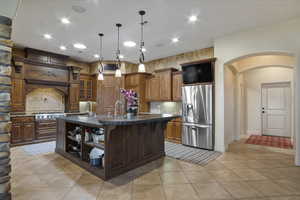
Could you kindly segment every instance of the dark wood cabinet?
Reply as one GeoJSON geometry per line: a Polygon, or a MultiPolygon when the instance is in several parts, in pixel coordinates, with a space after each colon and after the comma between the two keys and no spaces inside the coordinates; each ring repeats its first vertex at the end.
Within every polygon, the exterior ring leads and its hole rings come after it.
{"type": "Polygon", "coordinates": [[[120,89],[125,87],[124,86],[124,75],[120,78],[116,78],[113,73],[110,75],[105,75],[104,80],[100,81],[98,81],[97,88],[97,93],[100,95],[97,95],[97,103],[96,110],[97,114],[106,114],[111,113],[109,114],[114,114],[114,110],[116,101],[120,99],[120,89]]]}
{"type": "Polygon", "coordinates": [[[14,117],[10,120],[12,121],[11,138],[11,142],[13,145],[16,144],[24,144],[32,142],[35,138],[35,124],[34,117],[14,117]]]}
{"type": "Polygon", "coordinates": [[[95,94],[96,89],[97,81],[94,80],[96,79],[95,75],[80,75],[80,101],[95,101],[96,99],[96,92],[95,94]]]}
{"type": "Polygon", "coordinates": [[[35,123],[33,122],[24,122],[23,125],[23,140],[26,141],[31,141],[35,139],[35,123]]]}
{"type": "Polygon", "coordinates": [[[172,100],[175,101],[181,101],[182,99],[182,73],[180,72],[173,72],[172,79],[172,100]]]}
{"type": "Polygon", "coordinates": [[[79,96],[80,90],[80,84],[78,83],[71,83],[69,88],[68,105],[67,104],[68,108],[68,112],[79,112],[79,106],[80,94],[79,96]]]}
{"type": "Polygon", "coordinates": [[[14,144],[19,143],[23,141],[22,127],[22,123],[13,123],[11,129],[11,143],[14,144]]]}
{"type": "Polygon", "coordinates": [[[146,100],[146,81],[150,74],[146,73],[134,73],[130,74],[126,74],[125,77],[125,89],[130,90],[137,92],[139,99],[139,112],[148,112],[149,110],[149,106],[147,101],[146,100]]]}
{"type": "Polygon", "coordinates": [[[41,120],[36,122],[36,138],[39,139],[44,139],[55,138],[56,136],[56,121],[54,120],[41,120]]]}
{"type": "Polygon", "coordinates": [[[24,112],[25,110],[25,84],[24,80],[20,79],[12,79],[11,97],[11,102],[12,112],[24,112]]]}
{"type": "Polygon", "coordinates": [[[182,139],[182,122],[180,118],[178,118],[171,121],[167,124],[167,127],[165,131],[165,139],[168,141],[177,143],[181,143],[182,139]]]}

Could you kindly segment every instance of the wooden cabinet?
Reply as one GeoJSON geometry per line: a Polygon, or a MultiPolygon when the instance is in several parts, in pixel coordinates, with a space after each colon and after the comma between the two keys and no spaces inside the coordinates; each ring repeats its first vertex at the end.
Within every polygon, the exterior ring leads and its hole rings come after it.
{"type": "Polygon", "coordinates": [[[25,84],[24,80],[20,79],[12,79],[11,100],[12,112],[24,112],[25,110],[25,84]]]}
{"type": "Polygon", "coordinates": [[[132,90],[138,93],[139,101],[139,112],[148,112],[149,110],[148,102],[146,100],[146,79],[151,75],[147,73],[133,73],[131,74],[126,74],[125,77],[125,89],[130,90],[132,90]]]}
{"type": "Polygon", "coordinates": [[[160,81],[158,77],[152,76],[152,77],[147,79],[146,84],[146,100],[149,101],[159,101],[160,99],[160,81]]]}
{"type": "Polygon", "coordinates": [[[173,80],[172,77],[172,73],[178,70],[171,68],[169,69],[164,69],[155,71],[154,75],[150,78],[147,80],[146,85],[146,97],[147,101],[172,101],[172,84],[173,80]]]}
{"type": "Polygon", "coordinates": [[[181,118],[177,118],[177,119],[170,121],[167,125],[167,127],[165,133],[165,139],[168,141],[177,143],[181,143],[182,139],[181,140],[182,134],[182,123],[181,118]]]}
{"type": "Polygon", "coordinates": [[[79,112],[79,97],[80,87],[79,83],[71,83],[69,89],[68,103],[67,108],[68,108],[68,112],[79,112]]]}
{"type": "Polygon", "coordinates": [[[180,72],[173,72],[172,79],[172,100],[175,101],[181,101],[182,99],[182,73],[180,72]]]}
{"type": "Polygon", "coordinates": [[[11,143],[14,144],[23,144],[32,142],[35,138],[35,124],[34,117],[13,117],[12,120],[11,139],[11,143]]]}
{"type": "Polygon", "coordinates": [[[44,139],[55,138],[56,136],[56,121],[54,120],[41,120],[36,122],[36,138],[39,139],[44,139]]]}
{"type": "Polygon", "coordinates": [[[80,75],[80,101],[95,101],[96,99],[96,95],[95,91],[96,85],[97,84],[96,77],[92,75],[80,75]]]}
{"type": "Polygon", "coordinates": [[[120,99],[120,89],[125,87],[124,86],[124,75],[120,78],[116,78],[113,73],[110,75],[106,75],[104,76],[104,80],[100,81],[98,81],[97,88],[97,99],[96,113],[99,114],[106,114],[111,113],[109,114],[114,114],[114,110],[116,101],[120,99]]]}

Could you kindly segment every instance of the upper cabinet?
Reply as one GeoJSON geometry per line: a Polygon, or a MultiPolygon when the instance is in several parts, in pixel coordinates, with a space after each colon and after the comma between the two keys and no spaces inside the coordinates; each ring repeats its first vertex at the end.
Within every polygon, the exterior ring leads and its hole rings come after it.
{"type": "Polygon", "coordinates": [[[174,101],[173,96],[173,73],[178,70],[171,68],[169,69],[157,70],[152,77],[148,78],[146,84],[146,100],[149,101],[174,101]]]}
{"type": "Polygon", "coordinates": [[[130,90],[132,90],[138,93],[139,101],[139,112],[147,112],[148,110],[148,104],[146,101],[146,79],[152,74],[144,73],[133,73],[129,74],[126,74],[125,77],[125,89],[130,90]]]}
{"type": "Polygon", "coordinates": [[[173,101],[181,101],[182,99],[182,93],[181,95],[182,89],[182,73],[180,72],[173,72],[172,77],[172,97],[173,101]]]}
{"type": "Polygon", "coordinates": [[[104,80],[100,81],[97,81],[97,102],[96,113],[99,114],[114,114],[114,110],[116,101],[120,99],[120,88],[124,88],[124,75],[120,78],[115,77],[114,74],[109,74],[111,75],[106,75],[104,76],[104,80]]]}
{"type": "Polygon", "coordinates": [[[87,75],[81,74],[80,77],[80,101],[96,101],[96,88],[97,84],[96,77],[95,75],[87,75]]]}

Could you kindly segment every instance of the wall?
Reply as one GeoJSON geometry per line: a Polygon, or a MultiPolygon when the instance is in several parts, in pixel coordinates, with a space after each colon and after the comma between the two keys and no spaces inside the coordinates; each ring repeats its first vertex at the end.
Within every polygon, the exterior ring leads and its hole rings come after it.
{"type": "MultiPolygon", "coordinates": [[[[298,133],[299,127],[298,123],[300,110],[298,105],[299,103],[299,91],[298,84],[300,77],[299,63],[300,59],[300,18],[296,18],[288,21],[268,26],[253,29],[228,35],[215,39],[214,44],[214,54],[217,58],[215,76],[216,74],[216,119],[215,117],[216,125],[215,131],[216,133],[216,139],[215,150],[224,151],[229,143],[225,143],[225,135],[230,133],[225,133],[224,98],[224,68],[226,64],[244,56],[258,54],[265,52],[285,52],[295,56],[296,63],[295,78],[296,85],[295,104],[295,132],[298,133]]],[[[297,134],[296,147],[297,148],[296,155],[296,163],[300,166],[300,141],[299,134],[297,134]]]]}
{"type": "MultiPolygon", "coordinates": [[[[122,74],[127,73],[137,72],[138,70],[138,65],[136,64],[124,61],[121,64],[121,70],[122,74]]],[[[98,73],[98,68],[99,62],[92,62],[94,63],[90,63],[91,68],[90,71],[91,74],[95,74],[98,73]]],[[[113,63],[111,64],[117,63],[114,61],[104,61],[104,64],[109,64],[113,63]]],[[[116,73],[114,71],[104,71],[105,75],[106,74],[116,73]]]]}
{"type": "Polygon", "coordinates": [[[231,141],[233,141],[235,133],[236,123],[236,115],[235,117],[236,109],[235,111],[236,105],[236,76],[235,71],[231,68],[227,67],[226,69],[225,67],[225,86],[224,86],[226,91],[225,96],[225,103],[224,101],[225,107],[226,118],[227,120],[225,126],[225,133],[232,133],[230,134],[226,134],[224,140],[229,143],[231,141]]]}
{"type": "Polygon", "coordinates": [[[90,64],[88,63],[78,61],[71,59],[69,59],[66,64],[68,66],[73,66],[81,68],[80,73],[87,74],[91,73],[90,72],[90,64]]]}
{"type": "Polygon", "coordinates": [[[247,131],[248,135],[251,134],[261,134],[261,87],[262,83],[285,82],[289,82],[293,83],[293,69],[273,66],[275,67],[269,67],[258,69],[248,71],[244,73],[245,87],[247,107],[246,106],[247,120],[247,131]]]}
{"type": "Polygon", "coordinates": [[[148,62],[145,63],[146,68],[146,72],[151,73],[156,70],[168,68],[175,68],[179,70],[181,70],[181,64],[189,62],[196,61],[209,58],[213,58],[214,56],[214,52],[213,48],[205,48],[207,49],[202,49],[190,52],[180,54],[173,56],[168,57],[155,60],[148,62]]]}

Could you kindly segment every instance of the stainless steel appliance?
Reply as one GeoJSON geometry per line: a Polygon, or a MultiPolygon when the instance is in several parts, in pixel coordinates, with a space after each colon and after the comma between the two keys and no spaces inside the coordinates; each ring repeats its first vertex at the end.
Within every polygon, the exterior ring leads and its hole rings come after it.
{"type": "Polygon", "coordinates": [[[182,107],[183,123],[182,140],[182,144],[186,145],[205,149],[212,150],[214,149],[214,147],[213,112],[214,114],[213,107],[214,102],[213,95],[213,84],[201,84],[197,85],[187,86],[182,87],[182,107]]]}

